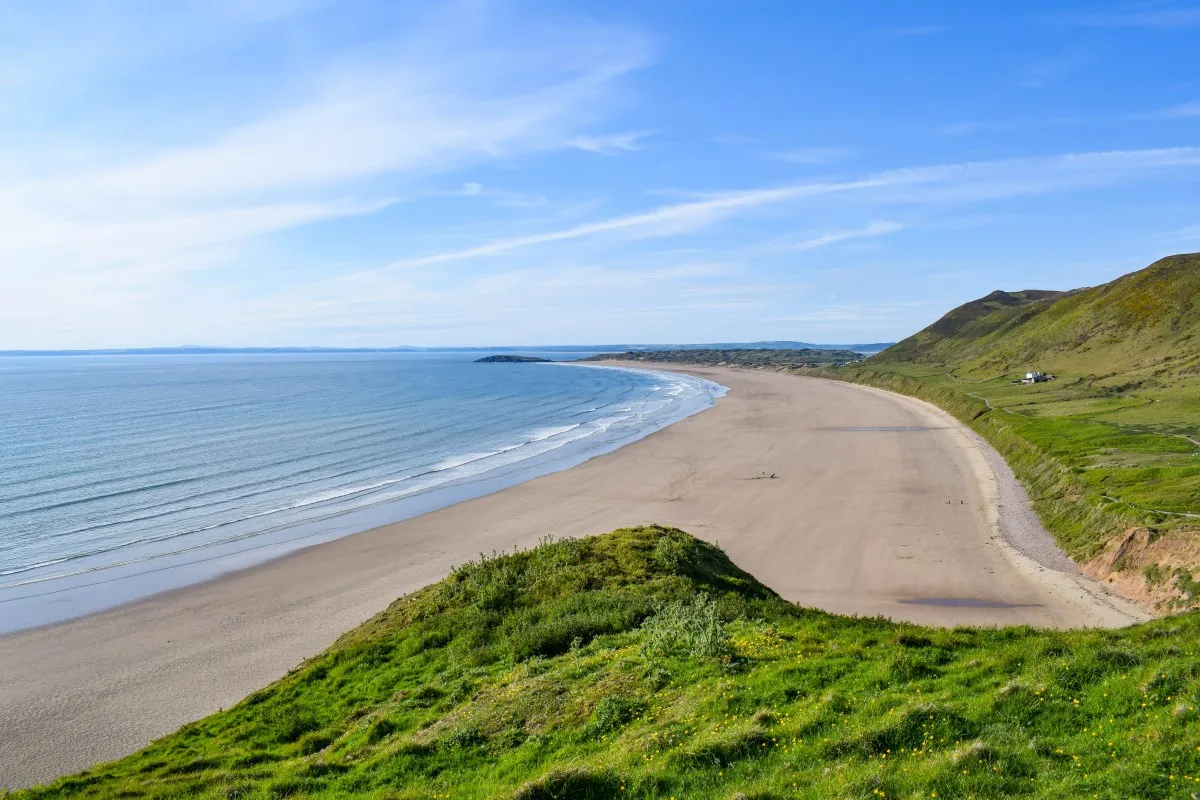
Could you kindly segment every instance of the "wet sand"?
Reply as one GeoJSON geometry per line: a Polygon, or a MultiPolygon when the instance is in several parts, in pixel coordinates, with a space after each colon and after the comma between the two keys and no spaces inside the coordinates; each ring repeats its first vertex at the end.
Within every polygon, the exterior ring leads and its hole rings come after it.
{"type": "Polygon", "coordinates": [[[872,389],[772,372],[689,367],[682,371],[716,380],[732,390],[716,406],[613,453],[568,470],[418,517],[309,548],[272,562],[84,618],[0,638],[0,787],[28,785],[127,754],[188,721],[226,707],[274,680],[404,594],[443,577],[451,567],[486,551],[532,546],[543,536],[581,536],[646,522],[674,525],[721,545],[737,564],[790,600],[840,613],[889,617],[939,625],[1119,626],[1146,619],[1143,612],[1084,577],[1040,564],[1006,542],[997,478],[980,442],[944,412],[919,401],[872,389]]]}

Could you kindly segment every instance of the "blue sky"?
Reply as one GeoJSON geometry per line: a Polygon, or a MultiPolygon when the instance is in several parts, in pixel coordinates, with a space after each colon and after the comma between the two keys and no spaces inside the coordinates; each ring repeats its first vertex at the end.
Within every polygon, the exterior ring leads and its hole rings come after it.
{"type": "Polygon", "coordinates": [[[506,2],[416,3],[301,0],[134,2],[0,4],[0,349],[172,345],[431,345],[798,340],[833,342],[895,340],[925,325],[950,307],[998,288],[1069,288],[1103,282],[1169,253],[1200,251],[1200,6],[1170,3],[910,2],[506,2]]]}

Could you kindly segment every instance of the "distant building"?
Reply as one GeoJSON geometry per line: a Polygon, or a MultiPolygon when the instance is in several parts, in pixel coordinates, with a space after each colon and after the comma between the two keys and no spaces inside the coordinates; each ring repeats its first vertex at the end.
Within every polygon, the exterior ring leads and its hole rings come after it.
{"type": "Polygon", "coordinates": [[[1026,372],[1025,378],[1013,382],[1028,385],[1053,380],[1055,376],[1037,371],[1026,372]]]}

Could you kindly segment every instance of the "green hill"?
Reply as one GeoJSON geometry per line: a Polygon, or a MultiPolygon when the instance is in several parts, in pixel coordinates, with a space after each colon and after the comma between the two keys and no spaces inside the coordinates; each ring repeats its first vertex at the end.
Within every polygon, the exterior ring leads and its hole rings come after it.
{"type": "Polygon", "coordinates": [[[1200,374],[1200,253],[1166,257],[1143,269],[1097,287],[1064,293],[1044,291],[997,292],[954,309],[937,322],[871,359],[880,362],[909,362],[957,366],[963,374],[980,375],[1035,369],[1092,376],[1176,376],[1200,374]]]}
{"type": "Polygon", "coordinates": [[[751,798],[1187,798],[1200,789],[1200,615],[1192,614],[1117,631],[943,630],[808,611],[785,602],[733,565],[719,550],[674,529],[646,526],[583,540],[565,540],[465,565],[444,581],[404,598],[274,684],[119,761],[12,796],[24,800],[56,798],[320,798],[553,800],[751,798]]]}
{"type": "Polygon", "coordinates": [[[986,338],[993,339],[1032,317],[1066,293],[1046,290],[1027,290],[1012,292],[997,290],[984,297],[955,308],[931,325],[875,356],[878,361],[909,361],[925,363],[936,363],[959,355],[962,349],[986,338]]]}

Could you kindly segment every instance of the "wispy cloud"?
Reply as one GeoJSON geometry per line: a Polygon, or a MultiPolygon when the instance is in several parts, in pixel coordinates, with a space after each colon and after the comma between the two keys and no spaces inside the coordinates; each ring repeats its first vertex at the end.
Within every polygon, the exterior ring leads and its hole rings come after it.
{"type": "MultiPolygon", "coordinates": [[[[471,182],[452,192],[428,188],[443,173],[577,147],[581,136],[608,117],[621,80],[653,57],[646,39],[635,31],[589,24],[555,28],[553,36],[527,31],[490,37],[485,14],[453,34],[445,19],[427,37],[414,28],[362,52],[327,52],[267,104],[250,104],[254,113],[230,122],[224,102],[218,111],[196,109],[194,121],[164,140],[151,133],[112,144],[96,138],[71,141],[70,131],[20,142],[20,158],[0,158],[0,337],[21,336],[33,326],[8,323],[38,317],[41,331],[61,329],[64,320],[96,332],[112,324],[135,330],[152,297],[175,297],[194,270],[233,264],[265,238],[288,230],[347,217],[376,214],[401,200],[450,194],[485,197],[504,207],[527,208],[546,202],[539,192],[514,192],[471,182]],[[112,302],[88,304],[101,290],[112,302]]],[[[131,68],[125,59],[144,59],[138,69],[150,72],[169,46],[110,57],[89,53],[90,79],[104,86],[103,71],[131,68]]],[[[40,48],[29,48],[38,61],[36,75],[55,74],[54,57],[74,65],[80,57],[57,45],[56,33],[48,27],[40,48]]],[[[237,24],[270,25],[314,3],[285,0],[237,24]]],[[[637,134],[620,135],[593,142],[597,149],[637,147],[637,134]]],[[[192,29],[189,20],[176,19],[175,44],[192,29]]],[[[170,25],[164,20],[155,35],[168,42],[170,25]]],[[[13,130],[4,130],[0,137],[14,153],[13,130]]],[[[220,96],[237,93],[214,77],[220,96]]],[[[10,90],[5,102],[26,102],[10,90]]],[[[224,77],[241,82],[240,74],[232,70],[224,77]]]]}
{"type": "Polygon", "coordinates": [[[848,231],[834,231],[787,246],[783,249],[798,251],[809,250],[849,240],[878,237],[903,230],[905,226],[899,222],[885,221],[874,221],[861,229],[848,231]]]}
{"type": "Polygon", "coordinates": [[[882,38],[904,38],[923,37],[936,35],[948,32],[953,28],[949,25],[941,24],[931,24],[927,25],[918,25],[899,27],[885,30],[878,33],[878,36],[882,38]]]}
{"type": "MultiPolygon", "coordinates": [[[[472,70],[487,75],[489,58],[511,74],[510,89],[498,91],[488,81],[476,86],[449,52],[436,64],[419,63],[403,52],[389,60],[333,66],[311,99],[212,135],[210,141],[70,174],[10,179],[0,190],[0,214],[19,208],[51,218],[92,214],[108,220],[125,210],[141,215],[177,205],[211,204],[214,211],[235,198],[234,208],[269,192],[275,202],[280,192],[311,194],[331,190],[342,191],[359,179],[390,173],[417,177],[479,161],[576,144],[579,139],[571,128],[594,115],[592,103],[601,103],[610,83],[644,63],[644,50],[636,38],[623,40],[606,33],[613,48],[593,62],[576,60],[568,70],[555,69],[558,46],[539,57],[523,51],[521,61],[530,72],[515,75],[504,51],[469,55],[472,70]]],[[[633,146],[634,137],[614,137],[605,146],[633,146]]]]}
{"type": "Polygon", "coordinates": [[[537,341],[548,323],[562,336],[578,341],[599,341],[614,315],[653,338],[653,330],[662,341],[688,335],[679,328],[719,314],[739,315],[783,298],[798,298],[809,286],[804,280],[767,280],[745,276],[731,264],[698,260],[658,265],[641,260],[621,266],[556,261],[553,265],[514,268],[461,276],[449,281],[435,272],[405,273],[386,280],[381,275],[362,275],[360,288],[369,286],[371,291],[325,291],[318,294],[292,290],[264,300],[256,316],[285,327],[317,325],[333,334],[345,329],[398,332],[419,344],[447,329],[481,342],[502,339],[516,343],[537,341]],[[588,297],[586,305],[574,302],[581,295],[588,297]]]}
{"type": "Polygon", "coordinates": [[[1018,81],[1019,85],[1032,88],[1041,87],[1057,81],[1079,70],[1091,62],[1091,57],[1085,53],[1079,52],[1072,52],[1037,59],[1024,68],[1018,81]]]}
{"type": "Polygon", "coordinates": [[[978,121],[961,121],[943,125],[935,129],[935,134],[941,136],[960,136],[976,132],[985,128],[985,124],[978,121]]]}
{"type": "Polygon", "coordinates": [[[734,134],[724,134],[712,137],[711,141],[722,146],[739,148],[746,147],[758,144],[761,140],[759,137],[736,133],[734,134]]]}
{"type": "Polygon", "coordinates": [[[1194,225],[1165,234],[1159,237],[1159,240],[1168,242],[1175,241],[1191,241],[1200,240],[1200,225],[1194,225]]]}
{"type": "Polygon", "coordinates": [[[532,208],[545,205],[548,199],[540,193],[517,192],[489,187],[477,182],[466,182],[459,191],[447,193],[467,197],[478,197],[492,199],[500,205],[515,208],[532,208]]]}
{"type": "Polygon", "coordinates": [[[1200,8],[1188,7],[1143,7],[1062,16],[1057,18],[1069,24],[1092,27],[1119,27],[1167,29],[1178,28],[1188,28],[1200,26],[1200,8]]]}
{"type": "Polygon", "coordinates": [[[1135,115],[1136,118],[1147,119],[1179,119],[1200,117],[1200,100],[1196,100],[1178,104],[1173,106],[1158,110],[1135,115]]]}
{"type": "Polygon", "coordinates": [[[1184,170],[1200,168],[1200,146],[1152,149],[1084,152],[1056,156],[1001,159],[888,171],[874,176],[879,186],[873,193],[874,199],[905,203],[954,202],[973,202],[1110,185],[1133,180],[1177,176],[1184,170]]]}
{"type": "MultiPolygon", "coordinates": [[[[706,199],[663,206],[640,213],[622,215],[551,231],[497,239],[474,246],[397,260],[378,271],[402,270],[501,255],[542,245],[622,232],[642,237],[672,236],[704,228],[728,217],[762,207],[830,194],[869,193],[874,201],[902,203],[976,201],[1107,184],[1174,168],[1200,167],[1200,147],[1093,152],[1050,157],[1020,158],[919,167],[886,171],[855,180],[835,182],[814,182],[717,194],[706,199]]],[[[895,223],[879,222],[871,232],[877,235],[895,223]]]]}
{"type": "Polygon", "coordinates": [[[978,133],[1007,133],[1037,129],[1078,125],[1090,122],[1094,124],[1099,121],[1094,117],[1058,114],[1060,115],[1020,115],[1005,119],[961,121],[945,124],[934,129],[935,135],[952,137],[978,133]]]}
{"type": "Polygon", "coordinates": [[[835,183],[815,183],[784,187],[724,193],[707,200],[664,206],[646,212],[620,216],[559,230],[500,239],[467,248],[395,261],[380,270],[407,269],[498,255],[535,246],[623,231],[633,231],[643,236],[674,235],[706,226],[741,211],[803,197],[862,188],[872,185],[884,185],[880,179],[869,179],[862,181],[835,183]]]}
{"type": "Polygon", "coordinates": [[[613,155],[623,151],[636,151],[641,149],[640,141],[651,134],[647,132],[634,132],[599,136],[577,136],[569,141],[569,146],[583,150],[604,155],[613,155]]]}
{"type": "Polygon", "coordinates": [[[775,154],[779,159],[793,163],[811,165],[820,165],[834,163],[845,159],[857,153],[854,148],[842,146],[821,146],[819,147],[802,147],[786,150],[775,154]]]}
{"type": "Polygon", "coordinates": [[[914,309],[934,305],[933,301],[921,302],[885,304],[843,304],[831,306],[818,307],[799,313],[776,318],[778,321],[792,323],[845,323],[856,324],[889,322],[906,315],[914,309]]]}

